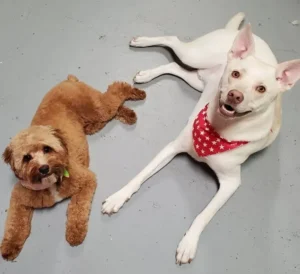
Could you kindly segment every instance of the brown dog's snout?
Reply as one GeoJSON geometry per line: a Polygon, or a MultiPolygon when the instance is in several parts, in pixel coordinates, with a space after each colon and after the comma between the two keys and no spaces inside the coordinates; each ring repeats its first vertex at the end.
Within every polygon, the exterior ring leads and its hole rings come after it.
{"type": "Polygon", "coordinates": [[[230,90],[227,96],[228,103],[229,102],[236,105],[241,103],[244,99],[244,97],[242,93],[240,91],[236,90],[230,90]]]}

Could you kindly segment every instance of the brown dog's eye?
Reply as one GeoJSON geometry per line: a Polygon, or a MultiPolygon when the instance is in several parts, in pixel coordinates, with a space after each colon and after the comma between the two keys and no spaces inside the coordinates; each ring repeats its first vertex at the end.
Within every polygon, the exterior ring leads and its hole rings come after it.
{"type": "Polygon", "coordinates": [[[32,160],[32,156],[29,154],[25,155],[24,154],[23,161],[26,162],[30,162],[28,161],[32,160]]]}
{"type": "Polygon", "coordinates": [[[45,146],[43,149],[44,153],[48,153],[52,152],[52,148],[48,146],[45,146]]]}
{"type": "Polygon", "coordinates": [[[233,78],[239,78],[240,76],[240,75],[239,71],[233,71],[231,75],[232,75],[233,78]]]}
{"type": "Polygon", "coordinates": [[[261,85],[262,86],[257,86],[256,89],[258,92],[263,93],[267,90],[266,89],[265,87],[261,85]]]}

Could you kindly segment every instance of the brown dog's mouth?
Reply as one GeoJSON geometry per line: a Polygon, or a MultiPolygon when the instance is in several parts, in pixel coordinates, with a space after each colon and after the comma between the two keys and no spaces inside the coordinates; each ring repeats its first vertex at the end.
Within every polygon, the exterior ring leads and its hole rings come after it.
{"type": "Polygon", "coordinates": [[[37,191],[46,189],[50,187],[59,181],[61,179],[55,174],[53,173],[49,175],[42,177],[39,182],[32,183],[32,182],[20,180],[21,185],[28,189],[37,191]]]}
{"type": "Polygon", "coordinates": [[[224,117],[229,118],[241,117],[246,115],[252,111],[246,111],[241,113],[236,111],[235,107],[231,105],[226,103],[221,103],[220,101],[219,105],[218,112],[222,114],[224,117]]]}

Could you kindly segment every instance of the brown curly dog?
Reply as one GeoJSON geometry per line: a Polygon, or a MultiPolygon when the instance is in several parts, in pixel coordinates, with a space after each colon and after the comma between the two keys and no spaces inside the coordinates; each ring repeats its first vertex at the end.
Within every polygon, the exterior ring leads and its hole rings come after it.
{"type": "Polygon", "coordinates": [[[46,94],[39,107],[32,121],[31,126],[14,137],[3,154],[4,161],[9,164],[19,181],[13,189],[5,228],[5,234],[1,246],[1,252],[3,257],[8,260],[12,260],[17,257],[30,233],[32,215],[35,208],[51,207],[63,199],[71,197],[67,213],[66,240],[73,246],[81,244],[84,240],[87,234],[90,209],[96,186],[96,178],[94,173],[89,170],[89,153],[86,135],[95,133],[103,128],[111,119],[115,118],[126,124],[133,124],[137,121],[135,112],[122,104],[127,100],[141,100],[146,97],[145,92],[132,87],[128,83],[116,82],[109,86],[106,93],[101,93],[70,75],[67,80],[63,81],[46,94]]]}

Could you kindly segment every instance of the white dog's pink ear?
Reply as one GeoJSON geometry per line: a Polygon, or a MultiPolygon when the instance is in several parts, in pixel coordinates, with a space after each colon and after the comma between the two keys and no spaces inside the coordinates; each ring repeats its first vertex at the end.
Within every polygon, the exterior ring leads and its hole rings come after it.
{"type": "Polygon", "coordinates": [[[276,79],[280,84],[282,86],[283,90],[287,90],[293,87],[296,82],[300,79],[300,59],[296,59],[298,60],[295,60],[284,62],[278,65],[276,72],[276,79]]]}
{"type": "Polygon", "coordinates": [[[242,59],[252,54],[254,54],[255,46],[251,28],[251,24],[247,24],[244,28],[240,30],[234,41],[233,45],[228,55],[229,58],[237,58],[242,59]]]}

